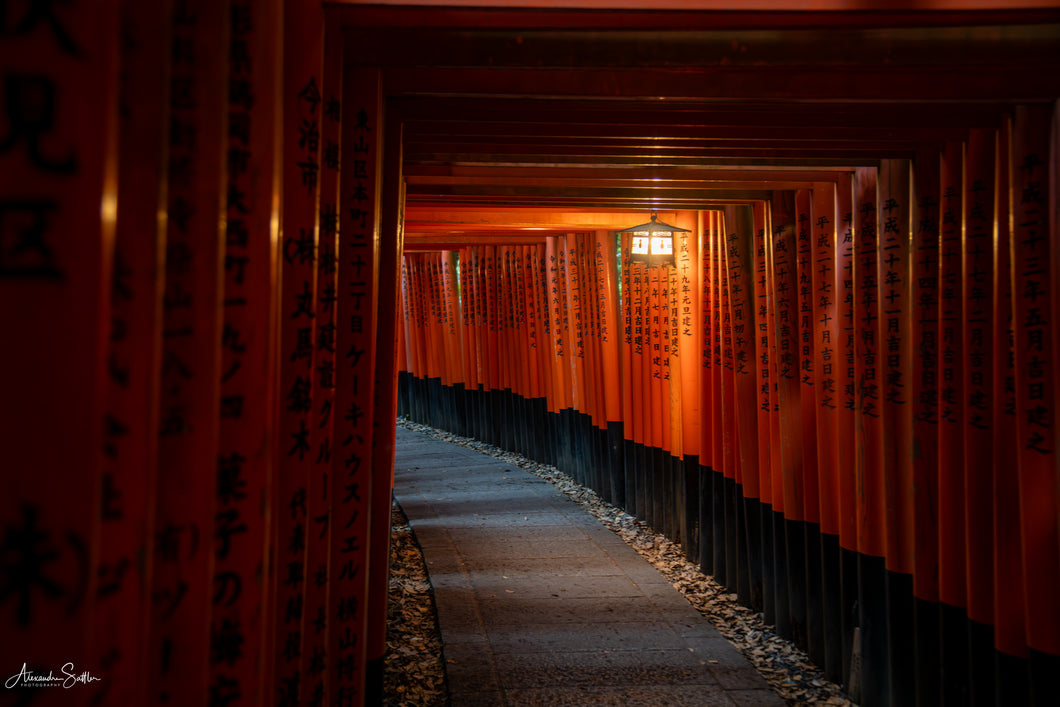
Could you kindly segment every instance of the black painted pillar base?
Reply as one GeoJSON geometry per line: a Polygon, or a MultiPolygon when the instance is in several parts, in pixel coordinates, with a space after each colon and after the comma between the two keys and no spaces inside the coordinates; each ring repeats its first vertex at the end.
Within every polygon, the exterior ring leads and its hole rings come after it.
{"type": "Polygon", "coordinates": [[[859,623],[861,639],[861,707],[892,707],[890,689],[886,586],[887,582],[884,558],[859,554],[859,623]]]}
{"type": "Polygon", "coordinates": [[[1043,653],[1032,649],[1029,653],[1030,690],[1031,694],[1030,704],[1034,707],[1043,707],[1057,705],[1057,692],[1056,679],[1060,672],[1060,656],[1043,653]]]}
{"type": "Polygon", "coordinates": [[[840,548],[838,535],[820,533],[820,547],[822,567],[821,572],[822,591],[821,592],[824,648],[824,661],[822,665],[829,680],[842,685],[846,676],[842,673],[843,663],[842,654],[843,646],[841,613],[842,609],[841,594],[841,586],[842,578],[840,564],[840,548]]]}
{"type": "Polygon", "coordinates": [[[913,619],[916,638],[915,655],[916,707],[933,707],[941,703],[940,688],[940,646],[939,635],[940,621],[939,606],[938,602],[919,599],[914,597],[914,608],[913,619]]]}
{"type": "Polygon", "coordinates": [[[717,581],[724,586],[729,586],[727,554],[726,501],[726,488],[724,475],[716,471],[712,475],[712,510],[713,532],[713,573],[717,581]]]}
{"type": "Polygon", "coordinates": [[[714,546],[715,548],[713,509],[713,470],[705,466],[700,466],[698,478],[700,503],[699,510],[700,541],[699,563],[702,573],[709,575],[714,575],[714,546]]]}
{"type": "Polygon", "coordinates": [[[623,456],[624,449],[623,438],[623,422],[607,422],[606,438],[607,442],[606,464],[611,486],[612,504],[623,509],[627,508],[626,474],[623,456]]]}
{"type": "Polygon", "coordinates": [[[825,649],[823,591],[823,567],[820,526],[815,523],[805,523],[806,605],[807,652],[816,664],[823,667],[826,659],[825,649]]]}
{"type": "Polygon", "coordinates": [[[746,555],[748,590],[750,606],[757,612],[762,612],[764,608],[764,589],[763,570],[765,559],[761,533],[761,517],[763,505],[758,498],[743,498],[743,521],[744,531],[743,535],[746,555]]]}
{"type": "Polygon", "coordinates": [[[1014,705],[1031,705],[1029,666],[1026,659],[999,652],[995,652],[995,670],[996,674],[995,689],[995,704],[1000,706],[1009,704],[1014,705]]]}
{"type": "Polygon", "coordinates": [[[968,647],[969,643],[968,625],[965,610],[945,603],[940,603],[940,645],[941,667],[941,704],[946,706],[955,705],[967,705],[969,701],[968,647]]]}
{"type": "Polygon", "coordinates": [[[762,550],[762,607],[765,623],[769,625],[776,625],[775,593],[776,589],[775,560],[774,555],[775,551],[772,524],[773,509],[770,505],[760,503],[758,512],[759,534],[762,550]]]}
{"type": "MultiPolygon", "coordinates": [[[[971,706],[976,707],[993,707],[996,679],[994,667],[994,631],[992,626],[968,619],[971,706]]],[[[1059,696],[1056,701],[1060,702],[1059,696]]]]}
{"type": "Polygon", "coordinates": [[[887,601],[888,645],[889,652],[891,703],[913,705],[916,701],[916,693],[914,680],[916,671],[915,662],[914,606],[913,597],[913,582],[911,574],[899,573],[887,570],[887,601]]]}
{"type": "Polygon", "coordinates": [[[683,532],[683,547],[686,559],[694,564],[700,564],[700,544],[701,540],[700,521],[700,467],[697,455],[687,455],[683,461],[684,508],[685,525],[683,532]]]}
{"type": "Polygon", "coordinates": [[[784,519],[787,556],[787,574],[789,617],[791,624],[791,640],[802,649],[808,651],[806,563],[806,522],[784,519]]]}
{"type": "Polygon", "coordinates": [[[367,660],[365,666],[365,674],[366,678],[365,689],[365,697],[364,704],[369,707],[375,707],[383,704],[384,690],[384,657],[381,657],[367,660]]]}

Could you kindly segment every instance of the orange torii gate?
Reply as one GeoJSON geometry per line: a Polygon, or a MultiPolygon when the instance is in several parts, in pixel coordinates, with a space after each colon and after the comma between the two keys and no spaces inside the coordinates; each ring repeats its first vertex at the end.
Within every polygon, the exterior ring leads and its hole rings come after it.
{"type": "MultiPolygon", "coordinates": [[[[918,65],[883,68],[876,96],[818,52],[789,78],[777,44],[753,45],[776,65],[687,67],[566,67],[480,67],[415,65],[433,46],[397,46],[401,62],[364,38],[372,30],[434,32],[382,5],[267,0],[128,2],[7,3],[0,24],[0,280],[4,415],[0,596],[13,688],[29,673],[76,671],[73,690],[37,692],[37,704],[372,704],[381,689],[394,418],[399,407],[567,468],[580,481],[683,544],[686,553],[807,650],[833,679],[850,680],[855,628],[861,648],[854,676],[866,704],[935,704],[999,692],[1018,704],[1048,700],[1060,650],[1060,493],[1057,482],[1057,105],[1052,80],[992,54],[970,70],[939,62],[935,83],[915,81],[918,65]],[[667,217],[682,227],[672,267],[630,262],[628,242],[613,235],[658,178],[675,200],[667,217]],[[407,204],[426,212],[451,196],[475,235],[403,235],[407,204]],[[620,148],[639,128],[667,131],[678,172],[607,161],[649,154],[620,148]],[[451,128],[429,116],[437,101],[489,116],[450,153],[427,138],[451,128]],[[645,108],[639,90],[686,98],[693,125],[645,108]],[[490,233],[510,204],[551,206],[558,211],[490,233]],[[848,102],[832,113],[813,105],[841,91],[873,105],[893,128],[848,102]],[[908,100],[955,100],[967,123],[951,107],[906,117],[908,100]],[[599,96],[628,121],[600,137],[599,96]],[[524,147],[501,139],[505,110],[518,115],[524,147]],[[548,124],[555,94],[567,97],[562,141],[548,124]],[[697,83],[718,91],[706,108],[679,91],[697,83]],[[494,150],[491,176],[472,172],[474,149],[494,150]],[[727,139],[683,149],[706,126],[727,139]],[[830,129],[842,134],[829,152],[814,152],[830,129]]],[[[586,22],[590,13],[457,13],[431,14],[497,47],[523,18],[586,22]]],[[[1024,27],[1034,60],[1048,63],[1056,13],[1027,9],[1004,17],[1024,27]]],[[[831,12],[820,20],[848,42],[879,17],[831,12]]],[[[939,35],[954,37],[943,25],[968,3],[930,2],[939,35]]],[[[730,26],[793,19],[725,14],[730,26]]],[[[700,30],[717,16],[685,14],[700,30]]]]}
{"type": "MultiPolygon", "coordinates": [[[[501,381],[527,378],[539,353],[551,360],[547,448],[538,453],[688,547],[701,564],[803,645],[833,675],[849,672],[854,628],[860,628],[861,658],[904,674],[864,671],[862,689],[893,695],[948,691],[977,664],[976,685],[991,685],[989,634],[971,637],[971,662],[959,646],[956,610],[972,612],[1010,643],[1025,631],[1011,604],[994,599],[1001,572],[1020,572],[1028,583],[1052,585],[1048,565],[1001,563],[997,542],[1011,542],[1013,527],[971,523],[970,518],[1022,516],[992,453],[999,443],[1015,453],[1017,427],[989,438],[970,432],[985,428],[1015,376],[985,365],[988,340],[995,349],[1008,340],[997,312],[1007,290],[1026,293],[1022,335],[1034,353],[1045,350],[1039,322],[1046,321],[1038,255],[998,245],[986,251],[979,240],[1009,238],[997,225],[1015,200],[1033,224],[1038,203],[1005,186],[1007,180],[1032,179],[1043,143],[1024,148],[1027,177],[999,156],[1007,129],[973,132],[966,144],[910,160],[884,160],[879,168],[859,168],[804,189],[776,192],[769,201],[705,211],[690,221],[701,231],[676,248],[690,254],[675,268],[631,261],[627,235],[616,243],[622,258],[611,263],[586,255],[614,251],[615,241],[599,232],[595,242],[576,233],[546,238],[544,287],[495,268],[487,271],[501,289],[487,294],[504,301],[506,287],[539,288],[547,298],[549,348],[523,360],[504,348],[524,346],[525,336],[499,335],[465,339],[492,347],[477,354],[501,381]],[[623,321],[617,379],[588,375],[604,358],[602,324],[613,311],[623,321]],[[600,433],[601,401],[616,401],[606,421],[625,436],[618,455],[602,455],[589,439],[600,433]],[[898,647],[915,644],[946,669],[939,683],[898,647]],[[684,366],[681,332],[691,320],[701,328],[692,340],[699,364],[684,366]],[[1009,266],[999,275],[991,253],[1026,258],[1025,280],[1009,266]],[[688,455],[696,460],[695,483],[667,461],[688,455]],[[941,434],[950,419],[965,421],[960,438],[941,434]],[[599,286],[610,276],[621,282],[621,294],[599,286]],[[993,194],[1008,189],[1009,203],[993,194]]],[[[1048,422],[1043,407],[1024,403],[1026,469],[1048,450],[1038,428],[1048,422]]],[[[1042,358],[1027,354],[1027,395],[1037,400],[1050,383],[1042,358]]],[[[1048,135],[1045,118],[1029,110],[1018,114],[1023,135],[1048,135]]],[[[1033,526],[1052,533],[1044,515],[1033,526]]],[[[1018,607],[1025,599],[1003,590],[1018,607]]]]}

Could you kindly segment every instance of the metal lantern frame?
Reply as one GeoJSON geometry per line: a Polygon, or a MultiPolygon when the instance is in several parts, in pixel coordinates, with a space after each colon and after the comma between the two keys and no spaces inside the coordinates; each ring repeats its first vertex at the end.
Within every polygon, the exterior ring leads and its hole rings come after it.
{"type": "Polygon", "coordinates": [[[674,226],[658,220],[657,212],[652,211],[650,222],[617,231],[620,234],[628,233],[632,236],[630,251],[630,262],[644,262],[650,265],[675,265],[675,259],[673,238],[674,234],[682,232],[686,233],[690,230],[674,226]]]}

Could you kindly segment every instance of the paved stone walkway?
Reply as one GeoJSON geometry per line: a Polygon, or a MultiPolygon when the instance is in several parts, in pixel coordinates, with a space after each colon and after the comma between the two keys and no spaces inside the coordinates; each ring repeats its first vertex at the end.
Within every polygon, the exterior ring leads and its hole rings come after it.
{"type": "Polygon", "coordinates": [[[408,517],[423,550],[435,594],[453,707],[527,705],[784,705],[756,671],[648,562],[579,506],[546,481],[492,457],[398,427],[397,436],[395,494],[408,517]]]}

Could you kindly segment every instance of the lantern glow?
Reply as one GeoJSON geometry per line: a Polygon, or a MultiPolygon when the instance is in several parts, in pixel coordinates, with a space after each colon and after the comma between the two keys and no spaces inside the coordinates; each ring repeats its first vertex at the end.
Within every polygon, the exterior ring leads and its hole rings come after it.
{"type": "Polygon", "coordinates": [[[620,233],[631,233],[630,250],[631,260],[635,262],[646,262],[653,265],[665,264],[670,265],[674,264],[673,235],[677,232],[688,232],[688,229],[679,228],[657,220],[657,213],[652,212],[650,222],[618,231],[620,233]]]}

